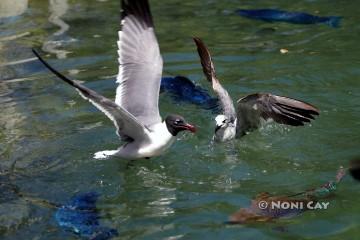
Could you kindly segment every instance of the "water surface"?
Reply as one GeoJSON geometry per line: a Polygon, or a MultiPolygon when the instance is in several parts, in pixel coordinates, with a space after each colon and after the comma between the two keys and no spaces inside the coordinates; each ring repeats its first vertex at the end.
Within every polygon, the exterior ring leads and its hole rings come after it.
{"type": "Polygon", "coordinates": [[[303,128],[293,128],[270,124],[238,141],[214,146],[211,141],[214,125],[212,112],[184,104],[175,104],[167,94],[160,96],[162,117],[174,112],[181,114],[200,127],[197,135],[187,134],[180,136],[176,144],[163,156],[147,160],[141,160],[128,167],[126,161],[117,158],[101,161],[91,158],[94,152],[118,147],[119,142],[110,121],[69,87],[50,74],[34,57],[30,51],[32,47],[42,50],[51,64],[72,78],[85,81],[87,86],[111,98],[114,94],[117,67],[116,45],[119,15],[119,1],[79,1],[1,0],[1,9],[10,1],[12,10],[1,11],[0,26],[0,231],[1,239],[77,239],[74,235],[59,229],[54,219],[54,209],[27,201],[18,192],[57,203],[63,203],[79,192],[96,191],[102,194],[99,205],[103,223],[118,230],[121,239],[358,239],[360,218],[359,187],[352,179],[346,178],[335,196],[331,198],[330,210],[308,212],[296,218],[280,222],[237,226],[227,226],[223,224],[231,213],[250,204],[250,200],[258,193],[265,191],[277,194],[289,194],[319,185],[333,178],[339,166],[347,164],[349,159],[359,155],[360,129],[360,90],[359,24],[358,4],[354,1],[307,0],[294,3],[285,0],[259,1],[159,0],[151,2],[158,37],[165,62],[164,75],[185,75],[205,88],[209,87],[202,73],[192,36],[199,36],[208,44],[213,53],[219,77],[234,99],[259,91],[291,96],[314,104],[321,109],[321,115],[315,122],[303,128]],[[238,8],[278,8],[321,15],[336,15],[344,17],[341,27],[336,29],[323,25],[295,25],[284,23],[269,23],[244,19],[231,13],[238,8]],[[282,48],[289,49],[289,54],[280,54],[282,48]]]}

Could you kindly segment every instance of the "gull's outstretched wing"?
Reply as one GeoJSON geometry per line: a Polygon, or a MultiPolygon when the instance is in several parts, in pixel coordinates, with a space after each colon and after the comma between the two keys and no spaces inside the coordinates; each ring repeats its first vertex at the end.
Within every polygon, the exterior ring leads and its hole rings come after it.
{"type": "Polygon", "coordinates": [[[212,60],[210,52],[202,40],[198,38],[193,38],[197,46],[197,50],[200,57],[201,63],[203,70],[204,73],[210,83],[212,83],[212,87],[216,94],[218,95],[223,112],[228,118],[234,121],[236,118],[236,114],[233,102],[227,91],[223,88],[216,76],[215,68],[212,60]]]}
{"type": "Polygon", "coordinates": [[[303,126],[307,122],[313,120],[315,115],[319,115],[319,110],[315,107],[307,103],[297,100],[291,98],[264,93],[259,93],[255,94],[252,94],[238,100],[237,113],[237,135],[240,136],[244,135],[248,131],[256,128],[259,126],[261,118],[265,120],[272,119],[277,123],[295,126],[303,126]]]}
{"type": "Polygon", "coordinates": [[[52,72],[57,76],[64,81],[77,89],[82,97],[88,100],[96,107],[104,113],[108,118],[112,120],[117,129],[117,133],[119,136],[126,137],[127,140],[143,139],[147,137],[148,130],[131,114],[123,108],[118,105],[114,102],[107,98],[84,86],[66,77],[60,73],[52,67],[34,50],[32,51],[44,65],[52,72]]]}
{"type": "Polygon", "coordinates": [[[121,0],[122,10],[122,20],[121,22],[122,28],[119,32],[118,50],[119,58],[119,72],[117,78],[118,85],[116,96],[116,103],[125,109],[139,120],[143,125],[148,126],[161,122],[159,111],[158,103],[163,63],[154,29],[154,26],[150,10],[149,4],[147,0],[121,0]]]}

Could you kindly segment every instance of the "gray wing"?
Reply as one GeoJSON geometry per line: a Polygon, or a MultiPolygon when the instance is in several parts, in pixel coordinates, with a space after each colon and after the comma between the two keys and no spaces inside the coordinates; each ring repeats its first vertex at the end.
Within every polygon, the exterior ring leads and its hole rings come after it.
{"type": "Polygon", "coordinates": [[[197,50],[200,58],[203,71],[209,82],[212,83],[212,88],[219,98],[220,102],[224,115],[225,115],[230,119],[235,120],[236,116],[236,114],[233,102],[227,91],[223,88],[216,76],[215,68],[212,59],[210,52],[202,40],[198,38],[193,38],[193,39],[197,46],[197,50]]]}
{"type": "Polygon", "coordinates": [[[119,136],[126,137],[127,140],[143,139],[148,136],[148,131],[134,116],[118,105],[114,102],[90,89],[66,77],[60,73],[52,67],[34,50],[32,51],[44,65],[52,72],[57,76],[64,81],[77,89],[82,97],[89,101],[96,107],[100,110],[111,120],[112,120],[117,129],[117,133],[119,136]]]}
{"type": "Polygon", "coordinates": [[[148,126],[161,122],[161,118],[159,112],[158,102],[163,63],[158,44],[155,34],[153,22],[148,1],[146,0],[122,0],[122,29],[119,33],[118,49],[119,59],[119,72],[117,78],[119,85],[116,92],[116,98],[115,102],[137,118],[143,125],[148,126]]]}
{"type": "Polygon", "coordinates": [[[272,119],[277,123],[295,126],[303,126],[304,124],[313,120],[315,115],[319,115],[319,110],[312,105],[301,101],[286,97],[263,93],[259,93],[255,94],[252,94],[238,100],[237,113],[237,135],[240,136],[253,129],[259,127],[261,119],[267,120],[268,119],[272,119]]]}

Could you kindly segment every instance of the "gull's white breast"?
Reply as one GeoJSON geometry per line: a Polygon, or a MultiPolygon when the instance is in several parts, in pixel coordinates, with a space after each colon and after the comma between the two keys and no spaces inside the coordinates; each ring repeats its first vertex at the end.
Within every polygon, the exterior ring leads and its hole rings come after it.
{"type": "Polygon", "coordinates": [[[120,148],[116,155],[120,157],[129,159],[142,158],[153,157],[158,156],[168,149],[172,145],[176,138],[169,132],[164,121],[163,123],[159,123],[152,126],[150,128],[147,139],[137,140],[133,142],[126,144],[120,148]]]}

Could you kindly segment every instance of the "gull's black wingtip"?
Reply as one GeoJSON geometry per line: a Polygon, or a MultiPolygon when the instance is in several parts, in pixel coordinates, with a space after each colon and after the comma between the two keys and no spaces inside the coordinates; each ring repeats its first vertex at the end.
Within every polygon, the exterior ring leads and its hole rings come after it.
{"type": "Polygon", "coordinates": [[[31,49],[34,54],[37,55],[38,55],[37,51],[33,48],[31,49]]]}
{"type": "Polygon", "coordinates": [[[44,61],[38,52],[33,48],[31,49],[34,55],[43,63],[44,63],[44,61]]]}
{"type": "Polygon", "coordinates": [[[196,36],[192,36],[193,41],[196,42],[201,42],[201,39],[200,38],[196,36]]]}
{"type": "Polygon", "coordinates": [[[215,68],[213,63],[211,55],[209,50],[205,43],[199,38],[197,37],[193,37],[193,39],[196,45],[198,54],[200,58],[200,60],[203,70],[204,73],[209,82],[217,81],[216,76],[215,68]]]}
{"type": "Polygon", "coordinates": [[[205,44],[202,40],[202,39],[196,36],[193,36],[192,38],[196,45],[198,49],[198,50],[202,51],[200,50],[205,49],[208,51],[208,50],[205,44]]]}
{"type": "Polygon", "coordinates": [[[39,60],[43,65],[58,77],[69,84],[75,87],[77,87],[74,81],[68,78],[59,72],[47,63],[33,47],[32,50],[33,53],[39,60]]]}
{"type": "Polygon", "coordinates": [[[147,26],[149,27],[153,27],[154,25],[149,2],[148,0],[121,0],[121,18],[122,20],[129,15],[133,15],[135,16],[142,21],[144,21],[147,26]]]}

